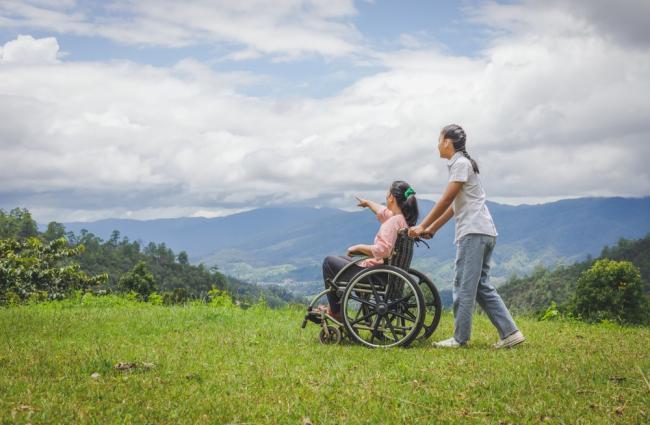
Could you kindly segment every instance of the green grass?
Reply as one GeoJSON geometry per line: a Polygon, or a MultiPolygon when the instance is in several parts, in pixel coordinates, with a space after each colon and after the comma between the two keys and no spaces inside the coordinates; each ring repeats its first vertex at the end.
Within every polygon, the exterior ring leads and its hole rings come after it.
{"type": "MultiPolygon", "coordinates": [[[[514,350],[498,351],[489,348],[497,335],[485,316],[476,316],[472,348],[448,351],[433,349],[428,341],[407,349],[372,350],[349,344],[328,347],[318,344],[315,324],[301,331],[302,310],[273,310],[255,307],[249,310],[213,308],[209,306],[161,307],[132,303],[121,305],[76,305],[68,302],[0,309],[0,423],[283,423],[303,425],[308,417],[313,424],[367,423],[490,423],[650,423],[650,385],[643,378],[650,379],[650,328],[625,328],[569,322],[541,322],[521,317],[516,320],[529,341],[514,350]],[[154,363],[153,369],[138,368],[126,372],[114,369],[117,362],[154,363]],[[101,375],[96,381],[91,376],[95,371],[101,375]]],[[[453,318],[447,313],[433,339],[450,336],[453,318]]]]}

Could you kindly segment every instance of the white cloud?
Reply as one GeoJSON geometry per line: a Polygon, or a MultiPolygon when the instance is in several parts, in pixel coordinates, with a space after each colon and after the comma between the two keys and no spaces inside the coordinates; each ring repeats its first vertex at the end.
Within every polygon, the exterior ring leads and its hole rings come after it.
{"type": "MultiPolygon", "coordinates": [[[[441,126],[455,121],[467,128],[469,152],[480,161],[483,181],[490,199],[514,202],[582,196],[612,195],[649,196],[650,176],[645,161],[650,155],[650,80],[650,51],[598,31],[599,26],[578,24],[585,20],[555,7],[520,28],[506,25],[477,58],[459,57],[435,48],[419,47],[375,55],[387,70],[363,78],[329,98],[260,98],[240,94],[237,87],[258,81],[256,75],[219,73],[191,59],[167,68],[124,62],[97,63],[37,61],[40,65],[0,64],[0,164],[0,206],[33,205],[57,218],[55,211],[85,211],[84,217],[132,214],[141,218],[159,215],[183,215],[292,202],[342,206],[354,202],[353,194],[381,194],[392,179],[408,179],[422,196],[441,192],[446,182],[445,162],[438,159],[435,140],[441,126]]],[[[527,20],[525,5],[488,5],[483,18],[496,28],[502,20],[527,20]]]]}
{"type": "Polygon", "coordinates": [[[498,32],[528,33],[532,35],[542,33],[566,36],[573,35],[588,35],[595,32],[600,36],[615,42],[637,47],[650,47],[650,27],[647,22],[650,15],[650,3],[646,0],[620,0],[616,2],[605,0],[523,0],[509,5],[493,1],[486,2],[482,7],[467,10],[474,20],[488,25],[498,32]]]}
{"type": "Polygon", "coordinates": [[[58,62],[59,48],[57,40],[53,37],[42,38],[37,40],[28,35],[19,35],[16,39],[8,42],[0,48],[0,63],[9,64],[33,64],[54,63],[58,62]]]}
{"type": "Polygon", "coordinates": [[[73,1],[59,2],[44,2],[37,0],[5,0],[0,5],[0,13],[4,26],[19,28],[36,28],[62,34],[69,33],[79,35],[104,37],[121,43],[175,47],[203,44],[229,44],[243,48],[234,57],[241,60],[253,58],[260,54],[278,56],[284,59],[316,54],[328,57],[354,54],[360,49],[361,35],[348,20],[357,13],[352,0],[258,0],[242,2],[232,1],[196,0],[179,2],[174,0],[113,0],[82,5],[73,1]]]}

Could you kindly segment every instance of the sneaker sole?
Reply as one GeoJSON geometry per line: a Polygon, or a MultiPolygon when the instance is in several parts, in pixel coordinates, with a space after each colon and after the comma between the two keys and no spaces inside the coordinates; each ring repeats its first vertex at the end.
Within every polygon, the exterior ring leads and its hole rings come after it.
{"type": "Polygon", "coordinates": [[[437,346],[435,342],[432,346],[433,348],[446,349],[447,349],[468,348],[469,344],[463,344],[455,346],[438,345],[437,346]]]}
{"type": "Polygon", "coordinates": [[[511,348],[516,346],[524,342],[525,340],[525,338],[521,338],[521,339],[514,340],[503,346],[502,348],[511,348]]]}

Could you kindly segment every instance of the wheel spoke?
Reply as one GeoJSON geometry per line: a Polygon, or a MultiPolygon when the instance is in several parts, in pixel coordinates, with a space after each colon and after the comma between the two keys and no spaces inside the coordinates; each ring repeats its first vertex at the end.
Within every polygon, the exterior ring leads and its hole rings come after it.
{"type": "MultiPolygon", "coordinates": [[[[396,332],[400,333],[404,335],[409,331],[413,329],[413,326],[407,326],[404,324],[398,326],[395,324],[393,324],[393,326],[396,331],[396,332]]],[[[400,322],[404,320],[400,318],[400,322]]]]}
{"type": "Polygon", "coordinates": [[[376,307],[376,304],[358,297],[354,295],[352,295],[348,298],[353,300],[372,307],[376,307]]]}
{"type": "Polygon", "coordinates": [[[364,321],[368,319],[374,315],[377,314],[376,310],[373,310],[373,311],[358,319],[357,319],[350,323],[351,327],[352,326],[360,322],[360,321],[364,321]]]}
{"type": "Polygon", "coordinates": [[[372,338],[374,338],[378,328],[381,321],[381,317],[378,316],[374,325],[372,332],[372,338]]]}
{"type": "Polygon", "coordinates": [[[392,324],[390,320],[389,321],[387,316],[386,319],[386,323],[388,327],[393,335],[395,342],[399,341],[399,340],[395,332],[395,329],[392,324]]]}
{"type": "Polygon", "coordinates": [[[413,322],[417,322],[417,321],[414,315],[413,317],[412,315],[413,319],[406,317],[408,316],[402,315],[402,314],[395,311],[392,311],[391,314],[392,314],[403,319],[408,320],[413,322]]]}
{"type": "Polygon", "coordinates": [[[376,290],[374,282],[373,283],[371,278],[370,280],[370,284],[372,289],[373,295],[375,298],[375,302],[378,303],[382,300],[379,297],[377,290],[376,290]]]}
{"type": "Polygon", "coordinates": [[[406,310],[403,313],[406,315],[410,316],[412,321],[414,322],[418,320],[416,318],[410,311],[406,310]]]}
{"type": "Polygon", "coordinates": [[[414,296],[415,294],[416,293],[412,292],[410,294],[402,298],[392,302],[387,306],[388,308],[392,307],[396,304],[404,302],[408,300],[414,296]]]}
{"type": "Polygon", "coordinates": [[[364,308],[363,304],[357,311],[355,316],[354,318],[355,320],[359,318],[359,316],[364,309],[364,308]]]}

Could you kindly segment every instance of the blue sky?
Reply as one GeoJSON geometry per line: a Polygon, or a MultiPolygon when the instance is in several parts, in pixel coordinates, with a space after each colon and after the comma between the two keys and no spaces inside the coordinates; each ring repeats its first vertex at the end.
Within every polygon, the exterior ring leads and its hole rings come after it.
{"type": "MultiPolygon", "coordinates": [[[[92,61],[125,60],[156,66],[170,66],[185,58],[193,58],[209,65],[217,71],[233,71],[250,72],[268,77],[273,80],[273,84],[252,84],[241,91],[256,96],[290,97],[297,96],[325,97],[334,94],[360,78],[380,71],[383,67],[377,63],[360,63],[369,60],[363,54],[352,57],[325,57],[315,54],[280,62],[264,57],[244,61],[223,59],[230,53],[241,47],[234,43],[212,43],[206,42],[175,47],[143,43],[129,44],[98,36],[78,35],[26,26],[0,29],[0,43],[4,44],[26,30],[34,37],[39,38],[55,35],[64,59],[71,61],[92,61]]],[[[345,19],[346,23],[355,27],[363,37],[362,44],[377,51],[389,51],[404,48],[405,38],[418,43],[434,45],[456,55],[467,56],[479,55],[486,42],[486,27],[467,20],[467,11],[473,9],[480,1],[410,1],[405,2],[389,1],[359,1],[354,4],[356,12],[345,19]]],[[[110,13],[98,2],[77,2],[77,9],[88,13],[91,21],[110,16],[128,20],[132,18],[129,13],[110,13]]]]}
{"type": "Polygon", "coordinates": [[[586,0],[458,1],[251,0],[246,2],[195,0],[180,3],[169,0],[111,0],[99,2],[68,0],[5,0],[0,5],[0,111],[5,118],[0,130],[0,209],[26,205],[44,220],[89,220],[107,217],[144,218],[227,214],[245,209],[280,204],[350,207],[356,194],[380,198],[392,179],[408,179],[422,196],[435,200],[444,187],[446,168],[434,150],[438,130],[450,121],[464,125],[471,154],[479,160],[490,200],[515,204],[584,196],[648,196],[650,178],[642,159],[649,154],[650,116],[649,109],[650,39],[648,2],[625,0],[614,6],[586,0]]]}

